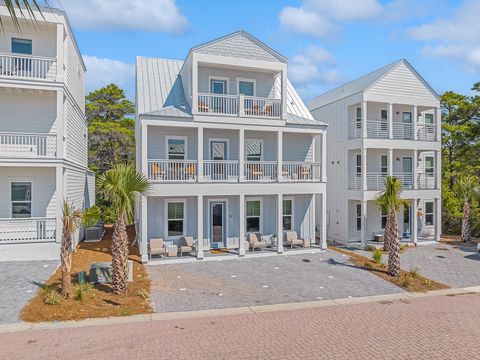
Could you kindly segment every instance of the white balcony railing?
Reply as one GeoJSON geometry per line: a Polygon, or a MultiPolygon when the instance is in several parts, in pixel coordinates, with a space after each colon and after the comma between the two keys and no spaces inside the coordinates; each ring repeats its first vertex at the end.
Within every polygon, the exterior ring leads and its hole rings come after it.
{"type": "Polygon", "coordinates": [[[388,122],[386,120],[382,121],[372,120],[367,120],[367,137],[370,138],[376,138],[385,139],[389,138],[388,122]]]}
{"type": "Polygon", "coordinates": [[[417,126],[417,140],[424,141],[436,141],[436,126],[432,124],[420,124],[418,125],[417,126]]]}
{"type": "Polygon", "coordinates": [[[260,162],[249,161],[244,164],[245,168],[244,170],[245,180],[248,181],[269,182],[277,180],[277,162],[260,161],[260,162]]]}
{"type": "Polygon", "coordinates": [[[393,173],[393,176],[397,178],[401,181],[403,190],[404,189],[413,189],[413,173],[405,172],[395,172],[397,173],[393,173]]]}
{"type": "Polygon", "coordinates": [[[349,173],[348,182],[348,188],[350,189],[357,190],[361,190],[362,188],[362,177],[361,173],[351,172],[349,173]]]}
{"type": "Polygon", "coordinates": [[[367,189],[370,190],[382,190],[386,187],[384,185],[385,179],[388,175],[386,173],[368,172],[367,173],[367,189]]]}
{"type": "Polygon", "coordinates": [[[0,157],[17,158],[52,158],[56,157],[57,143],[57,139],[55,134],[36,134],[14,133],[0,133],[0,157]]]}
{"type": "Polygon", "coordinates": [[[283,181],[321,181],[321,163],[315,162],[282,162],[282,177],[283,181]]]}
{"type": "Polygon", "coordinates": [[[30,55],[10,54],[0,53],[0,77],[5,77],[29,79],[54,80],[56,76],[56,59],[40,57],[30,55]]]}
{"type": "Polygon", "coordinates": [[[15,243],[46,242],[50,242],[55,241],[56,225],[56,218],[8,218],[6,219],[0,219],[0,244],[15,243]]]}
{"type": "Polygon", "coordinates": [[[362,130],[361,123],[357,123],[356,121],[349,123],[348,135],[349,139],[354,139],[363,137],[362,136],[362,130]]]}
{"type": "Polygon", "coordinates": [[[237,182],[239,174],[238,175],[239,163],[237,160],[223,160],[219,161],[213,160],[204,160],[203,165],[203,171],[204,181],[208,182],[212,181],[213,182],[217,181],[222,182],[237,182]]]}
{"type": "Polygon", "coordinates": [[[166,182],[194,182],[197,178],[197,160],[148,160],[148,179],[153,181],[166,182]]]}
{"type": "Polygon", "coordinates": [[[274,118],[280,118],[282,113],[282,101],[279,99],[275,99],[237,95],[216,94],[206,93],[200,93],[198,96],[198,112],[202,114],[217,114],[219,115],[257,117],[274,118]]]}
{"type": "Polygon", "coordinates": [[[393,122],[393,137],[394,139],[407,140],[413,140],[413,124],[405,123],[393,122]]]}
{"type": "Polygon", "coordinates": [[[427,189],[435,189],[436,187],[436,178],[435,174],[431,173],[421,173],[417,174],[417,188],[422,190],[427,189]]]}

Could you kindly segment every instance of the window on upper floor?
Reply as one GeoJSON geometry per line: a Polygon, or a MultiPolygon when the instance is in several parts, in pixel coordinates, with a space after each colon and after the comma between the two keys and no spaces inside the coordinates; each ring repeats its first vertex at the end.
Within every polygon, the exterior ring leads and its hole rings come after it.
{"type": "Polygon", "coordinates": [[[245,140],[245,144],[246,160],[249,161],[262,161],[263,157],[263,140],[261,139],[247,139],[245,140]]]}
{"type": "Polygon", "coordinates": [[[13,38],[12,37],[11,43],[12,53],[23,54],[31,55],[32,53],[32,40],[27,39],[13,38]]]}
{"type": "Polygon", "coordinates": [[[211,79],[210,82],[210,92],[214,94],[227,94],[227,80],[219,79],[211,79]]]}
{"type": "Polygon", "coordinates": [[[434,157],[428,156],[426,157],[425,158],[425,173],[428,175],[432,175],[433,177],[434,171],[434,157]]]}
{"type": "Polygon", "coordinates": [[[362,109],[360,108],[356,108],[356,128],[359,129],[362,127],[362,109]]]}
{"type": "Polygon", "coordinates": [[[243,80],[239,80],[238,85],[238,94],[242,94],[248,96],[255,96],[255,85],[254,81],[243,80]]]}
{"type": "Polygon", "coordinates": [[[361,174],[362,170],[362,165],[361,156],[362,155],[358,154],[356,156],[356,174],[359,175],[361,174]]]}
{"type": "Polygon", "coordinates": [[[388,113],[387,110],[381,110],[381,120],[383,121],[387,121],[388,117],[388,113]]]}
{"type": "Polygon", "coordinates": [[[433,114],[429,113],[426,113],[425,116],[425,124],[433,124],[434,122],[434,118],[433,114]]]}
{"type": "Polygon", "coordinates": [[[12,218],[31,218],[32,202],[32,182],[11,182],[11,210],[12,218]]]}
{"type": "Polygon", "coordinates": [[[382,207],[381,212],[381,229],[385,229],[386,228],[387,218],[387,213],[382,207]]]}
{"type": "Polygon", "coordinates": [[[384,175],[388,173],[388,159],[387,155],[381,155],[381,173],[384,175]]]}
{"type": "Polygon", "coordinates": [[[167,140],[167,153],[168,159],[175,160],[185,160],[186,158],[186,138],[176,137],[168,137],[167,140]]]}

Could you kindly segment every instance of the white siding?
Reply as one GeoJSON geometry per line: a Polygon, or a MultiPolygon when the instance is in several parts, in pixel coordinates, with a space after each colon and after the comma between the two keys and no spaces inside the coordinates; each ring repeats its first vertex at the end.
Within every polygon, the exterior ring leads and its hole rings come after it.
{"type": "Polygon", "coordinates": [[[78,110],[84,113],[85,97],[85,74],[79,57],[72,39],[68,36],[64,42],[65,60],[65,78],[64,80],[67,88],[70,93],[78,106],[78,110]]]}
{"type": "Polygon", "coordinates": [[[76,108],[69,98],[64,102],[65,107],[66,121],[66,158],[80,165],[87,166],[87,127],[84,119],[81,113],[76,108]]]}
{"type": "Polygon", "coordinates": [[[147,159],[167,159],[166,148],[166,138],[170,136],[183,136],[187,137],[187,159],[193,160],[197,160],[197,139],[198,137],[196,129],[192,129],[170,128],[164,127],[148,126],[147,155],[147,159]]]}
{"type": "Polygon", "coordinates": [[[74,208],[85,209],[85,193],[87,188],[87,175],[86,171],[79,171],[71,169],[67,169],[64,173],[65,179],[65,197],[70,205],[71,204],[74,208]]]}
{"type": "Polygon", "coordinates": [[[314,144],[313,137],[309,134],[285,133],[283,136],[283,161],[314,161],[314,144]]]}
{"type": "Polygon", "coordinates": [[[88,173],[87,171],[87,180],[86,178],[87,184],[87,188],[85,194],[85,207],[88,208],[95,204],[96,184],[96,180],[95,173],[89,171],[88,173]]]}
{"type": "Polygon", "coordinates": [[[13,26],[10,20],[5,20],[8,19],[4,17],[2,18],[4,29],[0,34],[0,52],[7,53],[11,53],[12,49],[11,44],[12,38],[19,38],[32,40],[32,55],[36,56],[52,58],[56,56],[56,24],[43,23],[40,19],[36,25],[30,24],[22,24],[22,33],[18,33],[13,26]]]}

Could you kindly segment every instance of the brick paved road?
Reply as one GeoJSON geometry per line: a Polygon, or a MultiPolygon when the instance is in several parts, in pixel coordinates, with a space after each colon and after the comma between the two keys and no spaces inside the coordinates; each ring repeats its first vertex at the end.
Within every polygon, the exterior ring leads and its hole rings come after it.
{"type": "Polygon", "coordinates": [[[0,323],[10,323],[19,322],[18,317],[19,313],[23,307],[35,294],[39,285],[43,283],[55,270],[59,261],[23,261],[21,262],[0,262],[0,272],[1,276],[0,285],[0,323]]]}
{"type": "Polygon", "coordinates": [[[215,262],[200,262],[180,264],[149,266],[148,270],[152,283],[152,299],[156,312],[186,311],[284,303],[312,301],[329,299],[375,295],[401,292],[401,289],[366,271],[352,267],[348,262],[348,256],[329,250],[319,254],[310,254],[238,259],[215,262]]]}
{"type": "Polygon", "coordinates": [[[480,333],[480,295],[470,295],[433,297],[403,301],[338,306],[312,309],[206,318],[162,321],[56,330],[46,330],[1,335],[0,359],[138,359],[366,359],[480,359],[479,345],[480,333]]]}

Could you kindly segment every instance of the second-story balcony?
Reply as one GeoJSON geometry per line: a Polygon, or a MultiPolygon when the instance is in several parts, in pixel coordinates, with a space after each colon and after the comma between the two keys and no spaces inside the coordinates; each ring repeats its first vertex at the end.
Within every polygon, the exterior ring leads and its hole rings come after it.
{"type": "Polygon", "coordinates": [[[26,158],[30,159],[55,158],[57,150],[57,138],[56,134],[23,133],[10,133],[0,132],[0,158],[26,158]]]}
{"type": "Polygon", "coordinates": [[[201,114],[224,115],[230,116],[249,117],[259,117],[275,119],[280,119],[282,115],[282,103],[281,99],[257,97],[240,95],[214,94],[210,93],[199,93],[198,98],[198,112],[201,114]]]}
{"type": "Polygon", "coordinates": [[[57,73],[56,64],[56,59],[54,58],[41,57],[30,55],[13,54],[5,53],[0,53],[0,78],[10,78],[36,80],[44,80],[53,81],[56,77],[57,73]]]}

